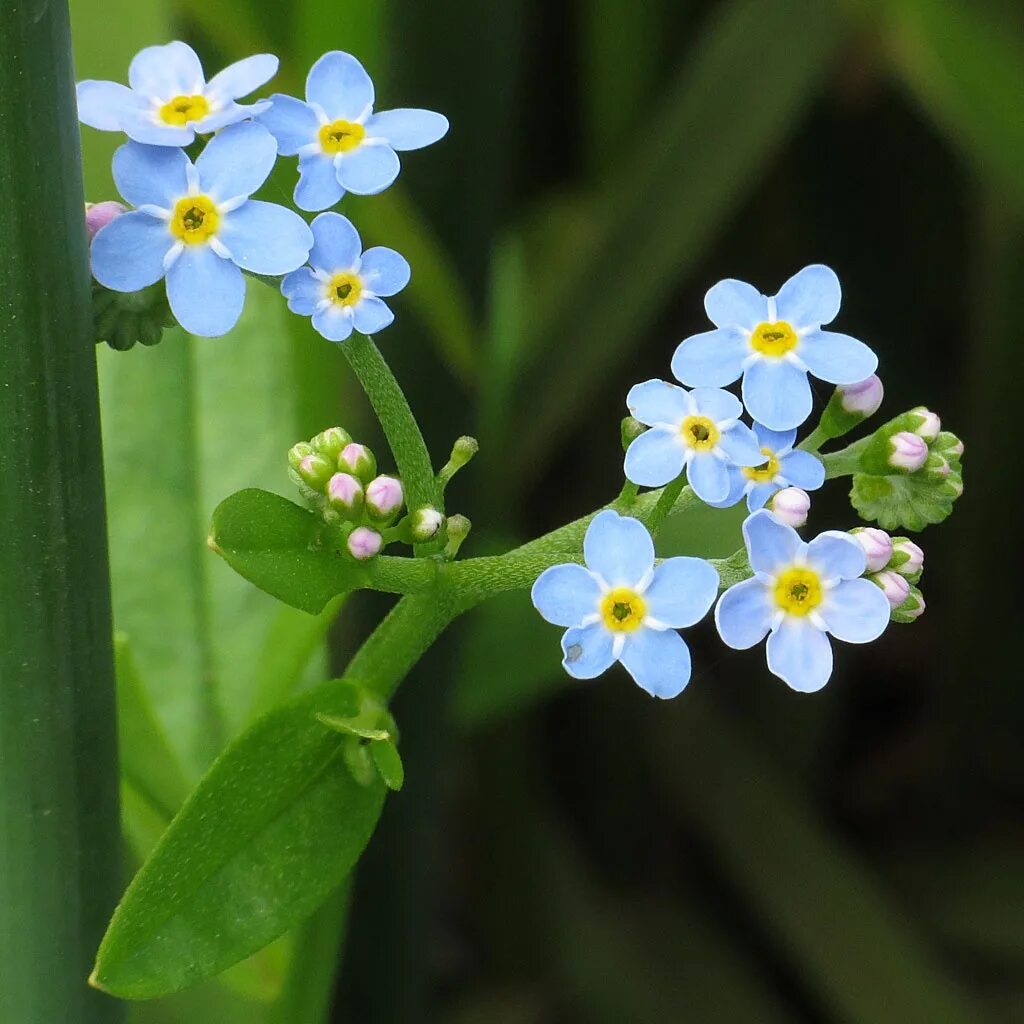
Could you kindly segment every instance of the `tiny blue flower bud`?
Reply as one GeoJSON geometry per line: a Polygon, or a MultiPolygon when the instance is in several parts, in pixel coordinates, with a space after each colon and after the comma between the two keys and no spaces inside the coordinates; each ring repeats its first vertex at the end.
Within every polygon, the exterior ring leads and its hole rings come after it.
{"type": "Polygon", "coordinates": [[[338,466],[341,470],[351,473],[365,483],[369,482],[376,474],[376,461],[372,452],[364,445],[357,443],[350,443],[344,447],[338,458],[338,466]]]}
{"type": "Polygon", "coordinates": [[[879,572],[887,567],[893,555],[893,540],[885,531],[875,528],[855,528],[851,533],[865,551],[866,559],[866,571],[870,573],[879,572]]]}
{"type": "Polygon", "coordinates": [[[926,442],[916,434],[905,431],[900,431],[892,436],[889,440],[891,450],[888,459],[889,466],[902,472],[909,473],[915,472],[923,467],[929,455],[929,450],[926,442]]]}
{"type": "Polygon", "coordinates": [[[367,527],[358,527],[347,537],[347,549],[352,556],[359,560],[366,560],[378,554],[383,545],[383,539],[377,531],[367,527]]]}
{"type": "Polygon", "coordinates": [[[352,475],[345,473],[336,473],[330,479],[327,490],[328,500],[332,508],[347,518],[355,518],[362,509],[364,502],[364,492],[361,483],[352,475]]]}
{"type": "Polygon", "coordinates": [[[910,583],[896,571],[885,570],[867,577],[882,590],[893,609],[899,608],[907,598],[910,592],[910,583]]]}
{"type": "Polygon", "coordinates": [[[366,487],[366,510],[373,519],[386,520],[393,518],[400,510],[404,501],[404,495],[402,486],[399,480],[391,476],[381,475],[372,480],[366,487]]]}
{"type": "Polygon", "coordinates": [[[778,491],[769,501],[770,508],[778,520],[794,528],[800,528],[806,524],[810,507],[811,501],[807,492],[797,487],[788,487],[778,491]]]}
{"type": "Polygon", "coordinates": [[[444,517],[437,509],[427,506],[417,510],[410,516],[410,529],[413,540],[418,543],[426,542],[436,536],[444,521],[444,517]]]}

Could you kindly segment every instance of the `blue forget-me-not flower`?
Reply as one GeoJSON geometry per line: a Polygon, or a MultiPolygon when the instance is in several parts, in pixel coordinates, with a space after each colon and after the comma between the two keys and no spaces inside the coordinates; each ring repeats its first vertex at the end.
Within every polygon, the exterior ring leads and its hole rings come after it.
{"type": "Polygon", "coordinates": [[[151,145],[179,147],[190,145],[197,134],[210,133],[253,116],[269,107],[268,101],[242,106],[235,101],[247,95],[276,75],[279,58],[269,54],[254,55],[230,65],[207,82],[199,58],[190,46],[178,40],[164,45],[148,47],[139,52],[132,61],[129,70],[129,87],[110,81],[86,80],[77,84],[78,111],[81,122],[101,130],[123,132],[137,142],[151,145]]]}
{"type": "Polygon", "coordinates": [[[719,633],[728,647],[748,649],[767,637],[767,662],[769,670],[799,692],[814,692],[825,686],[832,672],[833,654],[828,634],[848,643],[865,643],[879,638],[890,620],[890,603],[880,588],[863,577],[867,556],[856,539],[845,533],[828,530],[806,544],[792,527],[780,523],[769,511],[761,509],[747,518],[742,528],[753,577],[726,590],[716,608],[715,617],[719,633]]]}
{"type": "Polygon", "coordinates": [[[661,380],[650,380],[633,386],[627,396],[627,405],[634,418],[651,428],[634,439],[626,452],[624,464],[625,474],[631,482],[644,486],[661,486],[678,477],[685,467],[689,484],[701,499],[710,503],[720,503],[728,497],[730,486],[729,465],[754,466],[764,463],[765,459],[753,431],[739,420],[743,405],[734,395],[716,388],[698,388],[690,391],[661,380]]]}
{"type": "Polygon", "coordinates": [[[373,334],[389,325],[394,319],[394,314],[380,296],[391,296],[402,290],[410,280],[410,265],[399,253],[387,247],[374,247],[363,252],[360,237],[351,222],[340,214],[329,212],[317,216],[311,224],[315,242],[309,256],[309,265],[289,273],[280,284],[292,312],[312,318],[313,326],[326,339],[336,342],[345,341],[354,330],[367,335],[373,334]]]}
{"type": "Polygon", "coordinates": [[[655,697],[674,698],[688,683],[692,666],[688,646],[675,630],[695,624],[708,612],[718,591],[718,572],[705,560],[689,557],[672,557],[655,566],[654,544],[648,531],[639,521],[606,509],[596,515],[588,527],[584,542],[585,566],[564,563],[544,570],[533,586],[531,599],[543,618],[556,625],[569,627],[562,638],[563,666],[574,678],[589,679],[600,675],[618,659],[640,687],[655,697]]]}
{"type": "Polygon", "coordinates": [[[865,344],[847,335],[821,329],[836,317],[841,303],[841,286],[835,273],[824,265],[809,265],[788,280],[776,296],[766,297],[750,284],[732,279],[720,281],[705,294],[705,310],[717,329],[686,338],[678,347],[672,359],[672,373],[686,385],[723,387],[742,377],[743,402],[753,419],[778,432],[802,425],[812,410],[812,396],[807,374],[838,385],[852,384],[871,376],[877,367],[877,357],[865,344]]]}
{"type": "Polygon", "coordinates": [[[123,292],[137,291],[165,277],[169,305],[179,323],[190,333],[206,336],[222,336],[238,321],[244,302],[245,284],[242,270],[265,275],[282,275],[304,264],[313,244],[313,234],[300,216],[284,207],[248,198],[263,184],[276,159],[276,146],[270,134],[257,123],[244,123],[225,128],[210,141],[194,165],[181,149],[126,143],[114,154],[113,175],[121,195],[137,209],[115,218],[98,232],[92,241],[91,258],[94,277],[106,287],[123,292]]]}
{"type": "Polygon", "coordinates": [[[271,107],[259,119],[275,136],[281,156],[298,155],[300,179],[294,193],[295,202],[302,210],[322,211],[336,204],[347,191],[364,195],[376,194],[387,188],[396,178],[401,167],[396,151],[416,150],[440,140],[448,130],[448,120],[441,114],[421,109],[398,109],[374,114],[375,86],[357,58],[340,51],[331,51],[320,58],[309,71],[306,84],[306,103],[284,94],[273,94],[271,107]]]}

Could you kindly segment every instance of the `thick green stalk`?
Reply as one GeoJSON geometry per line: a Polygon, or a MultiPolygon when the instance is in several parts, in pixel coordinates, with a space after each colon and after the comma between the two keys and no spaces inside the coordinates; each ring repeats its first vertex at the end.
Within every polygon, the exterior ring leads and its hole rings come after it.
{"type": "Polygon", "coordinates": [[[113,662],[97,389],[67,6],[62,0],[6,4],[0,43],[0,276],[0,480],[0,851],[0,1021],[22,1024],[110,1024],[122,1018],[118,1003],[86,987],[92,957],[118,893],[120,876],[113,662]]]}

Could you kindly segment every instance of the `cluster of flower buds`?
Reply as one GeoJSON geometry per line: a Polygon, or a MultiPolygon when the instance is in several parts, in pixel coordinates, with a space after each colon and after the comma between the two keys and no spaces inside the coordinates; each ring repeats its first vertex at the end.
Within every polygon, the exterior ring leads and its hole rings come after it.
{"type": "Polygon", "coordinates": [[[891,606],[891,617],[894,622],[908,623],[918,619],[925,609],[924,598],[918,586],[924,567],[924,554],[919,545],[905,537],[892,537],[881,529],[869,527],[853,529],[851,533],[861,545],[866,555],[866,577],[882,589],[891,606]]]}
{"type": "Polygon", "coordinates": [[[378,474],[376,457],[367,446],[354,441],[341,427],[332,427],[318,434],[309,441],[296,444],[289,451],[290,477],[311,506],[318,511],[326,523],[336,529],[348,553],[358,561],[375,557],[390,542],[420,543],[435,538],[444,524],[444,516],[434,508],[419,508],[402,517],[406,496],[400,480],[394,475],[378,474]]]}
{"type": "Polygon", "coordinates": [[[953,479],[962,491],[960,459],[964,447],[955,435],[941,430],[941,421],[935,413],[922,406],[896,417],[878,429],[872,437],[861,458],[861,470],[874,475],[911,474],[922,472],[931,479],[940,483],[953,479]]]}

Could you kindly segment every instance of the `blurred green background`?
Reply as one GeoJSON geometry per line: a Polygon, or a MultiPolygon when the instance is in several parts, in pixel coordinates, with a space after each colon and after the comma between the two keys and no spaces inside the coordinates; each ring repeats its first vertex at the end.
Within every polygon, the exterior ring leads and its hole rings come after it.
{"type": "MultiPolygon", "coordinates": [[[[1006,460],[1017,429],[1024,364],[1019,311],[1024,278],[1024,35],[1017,0],[574,0],[434,0],[72,0],[78,77],[122,79],[140,47],[181,37],[197,47],[209,71],[255,51],[282,56],[276,90],[298,93],[308,65],[328,48],[353,51],[376,78],[379,107],[424,106],[446,112],[453,128],[444,143],[408,157],[398,187],[343,206],[371,244],[387,243],[410,257],[414,278],[381,342],[441,464],[458,433],[478,435],[482,452],[451,488],[451,507],[475,521],[467,552],[487,552],[547,530],[608,500],[621,486],[618,423],[630,383],[667,373],[675,343],[703,327],[702,292],[724,275],[750,280],[769,293],[806,262],[828,262],[845,284],[841,327],[878,351],[890,415],[926,402],[967,442],[967,490],[950,522],[925,532],[927,615],[864,649],[843,648],[831,685],[817,697],[796,696],[766,672],[762,651],[728,652],[707,623],[693,631],[694,680],[671,705],[651,701],[618,669],[593,684],[570,684],[558,667],[558,631],[539,621],[523,592],[494,601],[457,624],[404,684],[395,705],[408,772],[351,884],[303,928],[201,990],[132,1009],[134,1024],[320,1024],[327,1021],[540,1024],[544,1022],[1010,1022],[1024,1020],[1024,692],[1011,612],[1021,554],[1018,477],[1006,460]]],[[[385,448],[342,358],[271,292],[253,285],[242,325],[224,340],[169,335],[158,348],[100,355],[120,679],[128,867],[137,864],[211,758],[255,713],[342,664],[387,604],[364,594],[316,619],[281,607],[235,577],[203,545],[211,510],[231,490],[255,484],[288,494],[283,457],[290,443],[337,422],[385,448]]],[[[737,544],[737,512],[691,518],[664,533],[660,553],[728,554],[737,544]]],[[[84,129],[88,198],[109,199],[112,137],[84,129]]],[[[814,528],[854,525],[840,482],[814,503],[814,528]]],[[[282,160],[266,195],[284,202],[294,185],[294,160],[282,160]]]]}

